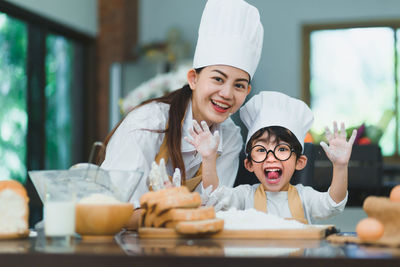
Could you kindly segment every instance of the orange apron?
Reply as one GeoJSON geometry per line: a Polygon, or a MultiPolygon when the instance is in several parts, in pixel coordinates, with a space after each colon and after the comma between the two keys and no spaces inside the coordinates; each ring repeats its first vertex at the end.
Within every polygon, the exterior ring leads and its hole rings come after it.
{"type": "MultiPolygon", "coordinates": [[[[304,215],[304,211],[301,200],[299,196],[298,192],[295,186],[289,184],[288,195],[288,199],[289,209],[292,215],[292,218],[302,223],[308,224],[308,222],[305,217],[304,215]]],[[[263,212],[267,212],[267,199],[266,194],[262,185],[261,183],[256,190],[254,196],[254,208],[259,211],[263,212]]]]}

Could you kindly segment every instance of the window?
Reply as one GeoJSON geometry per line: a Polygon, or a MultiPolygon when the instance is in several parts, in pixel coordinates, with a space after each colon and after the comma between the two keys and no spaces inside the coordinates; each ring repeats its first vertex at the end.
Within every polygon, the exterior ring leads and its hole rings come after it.
{"type": "Polygon", "coordinates": [[[384,157],[399,159],[400,141],[399,85],[400,71],[398,66],[400,50],[400,22],[397,24],[367,25],[342,25],[308,26],[304,28],[305,67],[303,95],[310,105],[315,115],[315,120],[312,131],[321,135],[325,125],[330,125],[333,120],[345,122],[347,127],[358,127],[364,124],[366,134],[372,142],[379,142],[384,157]]]}
{"type": "Polygon", "coordinates": [[[56,169],[67,169],[73,164],[87,160],[86,151],[90,149],[90,141],[88,125],[91,103],[93,93],[91,79],[93,71],[93,53],[94,39],[64,26],[31,13],[5,1],[0,1],[0,146],[0,179],[13,179],[24,183],[28,191],[30,211],[30,227],[42,218],[42,204],[28,176],[28,171],[33,170],[56,169]]]}
{"type": "Polygon", "coordinates": [[[11,18],[4,14],[0,13],[0,111],[0,179],[14,179],[24,183],[26,178],[26,144],[28,118],[26,100],[27,93],[26,74],[27,36],[27,29],[26,24],[19,20],[11,18]]]}
{"type": "Polygon", "coordinates": [[[72,105],[73,99],[71,99],[73,72],[72,73],[74,48],[70,41],[60,36],[49,35],[46,40],[46,58],[45,62],[46,74],[46,85],[45,89],[46,107],[46,120],[45,127],[46,143],[45,155],[46,153],[45,163],[46,169],[68,169],[72,163],[72,151],[73,147],[72,142],[72,105]]]}

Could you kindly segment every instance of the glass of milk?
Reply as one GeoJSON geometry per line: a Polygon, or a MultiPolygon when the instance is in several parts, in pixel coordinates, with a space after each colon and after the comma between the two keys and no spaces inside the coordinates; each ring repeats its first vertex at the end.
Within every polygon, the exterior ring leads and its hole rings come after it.
{"type": "Polygon", "coordinates": [[[58,179],[47,179],[45,182],[45,197],[43,214],[44,220],[44,231],[46,237],[66,237],[69,241],[71,236],[75,235],[75,202],[76,194],[74,188],[67,180],[63,181],[58,179]]]}

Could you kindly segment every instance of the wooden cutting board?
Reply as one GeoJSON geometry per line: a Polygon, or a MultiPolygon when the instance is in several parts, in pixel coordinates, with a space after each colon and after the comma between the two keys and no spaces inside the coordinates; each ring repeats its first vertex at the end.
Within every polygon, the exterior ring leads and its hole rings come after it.
{"type": "Polygon", "coordinates": [[[326,237],[328,233],[334,231],[334,226],[330,225],[324,226],[313,226],[303,229],[287,229],[265,230],[223,230],[220,232],[215,234],[195,235],[183,235],[176,232],[175,229],[167,228],[158,228],[144,227],[138,229],[139,237],[146,239],[173,239],[193,237],[197,238],[228,239],[322,239],[326,237]]]}

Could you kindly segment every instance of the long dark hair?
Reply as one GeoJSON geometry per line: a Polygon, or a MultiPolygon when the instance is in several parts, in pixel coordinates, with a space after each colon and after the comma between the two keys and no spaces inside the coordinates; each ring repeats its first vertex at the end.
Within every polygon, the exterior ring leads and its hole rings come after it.
{"type": "MultiPolygon", "coordinates": [[[[182,123],[187,107],[192,95],[192,91],[188,84],[185,84],[182,88],[167,94],[161,97],[150,99],[131,109],[118,123],[107,136],[104,142],[104,147],[99,155],[98,164],[100,164],[105,160],[106,146],[111,138],[128,113],[131,112],[137,108],[152,102],[158,102],[165,103],[170,105],[168,122],[166,129],[153,130],[143,129],[144,130],[154,131],[160,133],[165,133],[165,138],[167,138],[167,142],[169,154],[169,158],[171,161],[173,168],[177,168],[181,169],[182,181],[184,184],[186,179],[185,167],[181,151],[182,129],[182,123]]],[[[203,68],[194,69],[198,75],[203,68]]]]}

